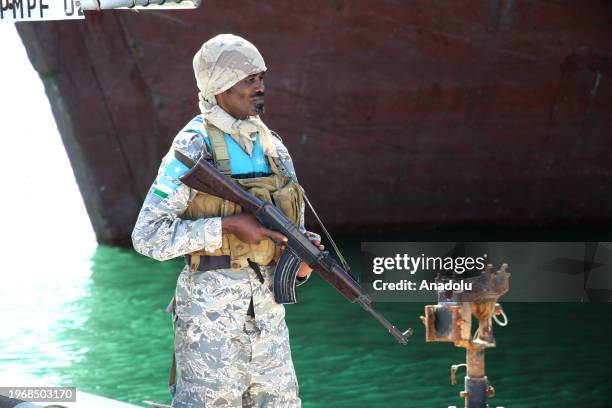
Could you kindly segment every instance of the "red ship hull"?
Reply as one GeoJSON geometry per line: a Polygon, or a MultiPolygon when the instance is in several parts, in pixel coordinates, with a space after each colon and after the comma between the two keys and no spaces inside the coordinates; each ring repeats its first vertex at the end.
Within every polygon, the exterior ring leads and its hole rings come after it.
{"type": "Polygon", "coordinates": [[[610,225],[612,212],[612,4],[604,1],[577,2],[450,1],[328,1],[290,2],[282,0],[259,2],[210,0],[196,10],[86,12],[86,20],[19,24],[18,28],[33,63],[43,80],[99,243],[126,244],[140,206],[175,133],[198,112],[191,58],[204,41],[222,31],[245,36],[260,49],[268,65],[266,123],[281,134],[294,158],[298,174],[323,219],[337,232],[374,232],[417,228],[456,226],[574,225],[587,222],[610,225]]]}

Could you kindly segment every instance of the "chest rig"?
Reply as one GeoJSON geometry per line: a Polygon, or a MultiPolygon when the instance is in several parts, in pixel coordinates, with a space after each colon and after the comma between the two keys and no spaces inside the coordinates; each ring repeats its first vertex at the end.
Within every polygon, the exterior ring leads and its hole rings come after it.
{"type": "MultiPolygon", "coordinates": [[[[278,208],[295,224],[299,224],[303,203],[302,191],[300,186],[279,170],[281,165],[275,157],[266,156],[272,171],[271,175],[242,178],[234,178],[231,174],[230,160],[226,141],[223,132],[206,121],[206,131],[209,138],[215,167],[223,174],[231,178],[236,183],[252,194],[265,201],[272,203],[278,208]]],[[[257,244],[248,244],[241,241],[232,234],[223,234],[221,248],[211,252],[204,250],[197,251],[190,254],[190,266],[192,271],[198,270],[202,256],[230,256],[230,269],[236,270],[249,266],[249,260],[260,265],[267,265],[278,260],[281,254],[280,247],[271,240],[266,239],[257,244]]],[[[198,192],[180,218],[192,220],[202,218],[231,216],[242,212],[242,208],[235,203],[204,192],[198,192]]]]}

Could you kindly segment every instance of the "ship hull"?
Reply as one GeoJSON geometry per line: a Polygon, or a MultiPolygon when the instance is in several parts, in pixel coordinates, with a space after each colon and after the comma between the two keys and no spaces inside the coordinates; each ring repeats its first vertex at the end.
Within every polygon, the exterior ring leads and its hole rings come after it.
{"type": "Polygon", "coordinates": [[[198,10],[86,12],[86,20],[21,24],[18,28],[32,62],[42,78],[99,243],[128,244],[132,226],[145,195],[176,132],[199,111],[190,59],[205,40],[223,31],[243,35],[259,47],[268,65],[266,123],[281,134],[294,159],[299,178],[320,214],[334,232],[372,232],[439,227],[611,224],[612,146],[612,6],[606,1],[591,1],[589,7],[572,2],[453,1],[326,1],[292,2],[273,0],[264,2],[206,1],[198,10]]]}

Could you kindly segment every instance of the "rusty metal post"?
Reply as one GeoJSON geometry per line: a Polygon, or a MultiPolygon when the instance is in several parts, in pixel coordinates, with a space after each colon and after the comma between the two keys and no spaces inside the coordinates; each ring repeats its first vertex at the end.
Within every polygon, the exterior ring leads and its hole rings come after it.
{"type": "MultiPolygon", "coordinates": [[[[456,384],[456,370],[462,366],[466,366],[465,389],[459,393],[465,403],[465,408],[489,408],[488,398],[493,397],[495,393],[485,374],[485,349],[497,346],[495,340],[492,329],[492,320],[495,314],[503,314],[501,306],[496,303],[498,298],[509,290],[509,278],[508,267],[505,263],[497,273],[492,273],[492,265],[488,265],[481,275],[473,278],[467,278],[472,284],[472,290],[461,292],[452,292],[438,291],[439,301],[437,305],[425,305],[425,316],[420,316],[426,328],[426,341],[430,342],[437,341],[452,342],[458,347],[466,348],[466,364],[452,365],[451,370],[451,384],[456,384]],[[471,325],[472,315],[478,319],[478,328],[472,338],[471,331],[471,325]]],[[[439,276],[436,281],[441,281],[439,276]]]]}
{"type": "Polygon", "coordinates": [[[484,371],[485,351],[484,347],[471,347],[466,350],[467,372],[464,382],[466,388],[459,395],[465,399],[465,408],[479,408],[488,407],[487,400],[489,386],[487,378],[484,371]]]}

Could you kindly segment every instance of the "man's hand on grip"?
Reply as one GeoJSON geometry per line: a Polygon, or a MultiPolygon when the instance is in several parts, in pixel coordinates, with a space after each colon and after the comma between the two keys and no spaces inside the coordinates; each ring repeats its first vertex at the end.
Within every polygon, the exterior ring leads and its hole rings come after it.
{"type": "Polygon", "coordinates": [[[244,213],[225,217],[222,220],[222,229],[223,233],[230,233],[236,236],[239,240],[249,244],[257,244],[264,239],[269,238],[278,242],[286,242],[287,238],[283,235],[275,231],[269,229],[260,224],[254,216],[250,214],[244,213]]]}

